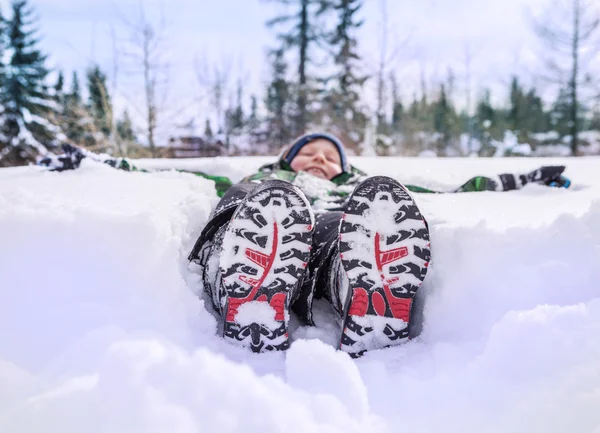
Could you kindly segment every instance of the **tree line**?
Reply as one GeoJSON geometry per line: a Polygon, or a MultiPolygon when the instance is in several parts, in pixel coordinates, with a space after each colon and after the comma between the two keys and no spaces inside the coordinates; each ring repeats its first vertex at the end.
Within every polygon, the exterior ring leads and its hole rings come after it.
{"type": "MultiPolygon", "coordinates": [[[[582,52],[589,57],[591,41],[597,36],[600,19],[585,0],[560,0],[573,18],[567,28],[546,19],[533,26],[548,48],[548,69],[560,92],[551,104],[545,103],[535,87],[526,87],[519,76],[511,76],[506,104],[494,104],[490,89],[480,90],[473,110],[456,107],[455,74],[450,70],[446,79],[429,88],[423,83],[408,100],[402,98],[394,70],[386,65],[386,55],[383,51],[376,73],[365,73],[365,61],[360,54],[358,32],[363,23],[361,16],[364,0],[270,0],[287,6],[287,13],[274,17],[265,24],[274,34],[277,43],[268,52],[269,78],[262,95],[250,95],[247,101],[243,80],[238,81],[233,98],[226,82],[225,71],[216,68],[207,82],[212,103],[210,112],[197,116],[204,124],[202,136],[207,141],[219,141],[230,154],[272,153],[307,130],[325,129],[338,135],[357,154],[373,151],[380,155],[415,155],[427,149],[440,155],[491,154],[495,141],[503,141],[508,131],[524,144],[543,145],[546,137],[569,143],[573,155],[579,154],[582,143],[579,132],[600,128],[599,96],[595,99],[583,98],[582,91],[598,84],[596,78],[586,67],[582,52]],[[375,113],[365,102],[365,84],[375,84],[377,89],[375,113]]],[[[58,71],[56,82],[48,84],[47,56],[41,52],[33,9],[27,0],[12,0],[9,16],[0,15],[0,166],[27,163],[67,142],[97,151],[129,156],[159,156],[162,143],[156,143],[156,131],[161,120],[156,100],[158,83],[155,56],[157,32],[146,20],[139,28],[140,41],[138,57],[143,69],[143,85],[146,101],[143,126],[136,125],[127,111],[115,115],[106,72],[97,65],[88,66],[82,83],[76,71],[71,74],[68,87],[62,71],[58,71]]]]}

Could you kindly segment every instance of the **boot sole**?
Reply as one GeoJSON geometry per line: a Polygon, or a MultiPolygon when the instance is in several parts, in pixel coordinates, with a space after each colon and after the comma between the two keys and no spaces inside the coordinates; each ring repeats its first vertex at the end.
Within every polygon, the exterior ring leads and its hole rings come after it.
{"type": "Polygon", "coordinates": [[[262,184],[248,196],[236,211],[224,235],[222,251],[219,264],[225,297],[223,312],[223,337],[233,344],[248,347],[255,352],[286,350],[289,346],[288,326],[289,320],[290,291],[298,285],[305,272],[311,248],[314,217],[308,202],[302,193],[295,187],[286,182],[273,180],[262,184]]]}
{"type": "Polygon", "coordinates": [[[341,222],[339,248],[342,265],[349,281],[350,295],[345,309],[346,313],[340,344],[340,348],[355,357],[361,356],[365,351],[398,345],[407,341],[409,337],[408,329],[413,299],[427,272],[430,259],[430,239],[426,223],[410,194],[401,184],[391,178],[380,176],[370,178],[357,187],[350,198],[341,222]]]}

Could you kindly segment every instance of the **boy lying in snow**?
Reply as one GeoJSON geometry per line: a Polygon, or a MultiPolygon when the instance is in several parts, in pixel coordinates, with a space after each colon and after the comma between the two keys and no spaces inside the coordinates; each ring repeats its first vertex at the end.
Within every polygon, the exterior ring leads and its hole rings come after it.
{"type": "MultiPolygon", "coordinates": [[[[430,243],[428,225],[408,191],[436,192],[415,186],[403,185],[391,178],[381,176],[369,177],[348,163],[342,142],[329,134],[309,134],[301,137],[288,147],[277,162],[262,167],[259,172],[222,191],[223,195],[188,258],[200,265],[204,288],[222,319],[224,338],[236,344],[249,347],[256,352],[287,349],[289,345],[288,326],[291,308],[308,324],[312,324],[312,299],[324,297],[331,303],[342,323],[340,348],[356,357],[366,351],[400,344],[408,340],[408,328],[414,296],[425,278],[430,260],[430,243]]],[[[506,191],[519,188],[529,182],[568,187],[570,183],[562,174],[564,167],[544,167],[524,175],[503,174],[495,178],[475,177],[454,191],[506,191]]],[[[84,156],[98,157],[71,147],[66,155],[41,163],[59,170],[77,167],[84,156]]],[[[134,169],[128,162],[109,159],[104,161],[117,168],[134,169]]]]}
{"type": "MultiPolygon", "coordinates": [[[[408,190],[431,192],[422,188],[404,186],[392,178],[379,176],[369,178],[348,163],[342,142],[329,134],[309,134],[299,138],[285,151],[276,163],[261,167],[260,171],[228,189],[214,211],[189,257],[201,266],[205,288],[222,318],[224,338],[234,343],[250,347],[253,351],[283,350],[288,347],[288,323],[290,307],[308,324],[312,324],[311,308],[313,298],[325,297],[332,305],[342,321],[341,348],[355,357],[369,350],[400,344],[407,340],[413,298],[426,276],[430,259],[430,244],[428,226],[408,190]]],[[[527,175],[517,176],[506,174],[495,179],[482,177],[471,179],[456,191],[496,190],[503,191],[518,188],[529,182],[566,185],[568,181],[560,175],[565,167],[544,167],[527,175]]]]}

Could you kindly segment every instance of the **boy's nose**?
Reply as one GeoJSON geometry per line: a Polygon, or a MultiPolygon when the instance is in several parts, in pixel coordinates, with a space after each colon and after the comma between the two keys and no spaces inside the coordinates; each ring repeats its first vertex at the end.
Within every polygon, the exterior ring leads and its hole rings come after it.
{"type": "Polygon", "coordinates": [[[322,161],[320,162],[325,162],[326,160],[325,156],[322,153],[318,152],[315,155],[314,159],[317,160],[322,161]]]}

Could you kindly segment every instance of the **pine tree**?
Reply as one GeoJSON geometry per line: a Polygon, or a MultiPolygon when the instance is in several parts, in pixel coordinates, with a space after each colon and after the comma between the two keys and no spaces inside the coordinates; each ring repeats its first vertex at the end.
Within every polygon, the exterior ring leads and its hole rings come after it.
{"type": "Polygon", "coordinates": [[[335,51],[334,63],[337,71],[334,77],[336,85],[329,93],[328,98],[335,125],[340,129],[340,133],[346,137],[360,137],[365,126],[364,114],[360,112],[358,105],[362,85],[366,80],[366,76],[362,76],[357,72],[360,59],[357,49],[357,41],[355,33],[364,23],[356,18],[362,6],[362,0],[336,0],[331,6],[338,16],[338,23],[330,38],[330,43],[335,51]]]}
{"type": "Polygon", "coordinates": [[[6,39],[10,54],[7,67],[4,71],[1,83],[0,102],[4,108],[2,127],[5,139],[0,150],[0,164],[23,163],[31,160],[38,155],[47,153],[48,149],[54,147],[59,143],[55,140],[62,137],[59,129],[49,119],[55,118],[56,104],[45,83],[48,71],[45,65],[46,56],[41,53],[38,48],[39,40],[36,36],[34,13],[26,0],[15,0],[12,4],[12,18],[3,29],[1,39],[6,39]]]}
{"type": "Polygon", "coordinates": [[[288,142],[291,137],[291,127],[292,122],[290,114],[291,97],[290,84],[286,79],[287,67],[284,56],[284,51],[280,49],[272,52],[272,80],[267,89],[267,94],[265,104],[268,112],[267,119],[269,134],[269,141],[273,146],[278,147],[282,146],[288,142]]]}
{"type": "Polygon", "coordinates": [[[81,92],[79,79],[78,75],[76,71],[74,71],[72,75],[72,84],[71,91],[69,95],[72,101],[78,104],[81,104],[82,102],[81,92]]]}
{"type": "Polygon", "coordinates": [[[231,141],[230,139],[232,134],[234,121],[234,111],[233,104],[229,103],[231,104],[225,109],[224,117],[225,115],[225,122],[224,126],[225,144],[228,148],[231,146],[231,141]]]}
{"type": "Polygon", "coordinates": [[[125,110],[121,119],[118,120],[116,124],[116,131],[120,139],[126,143],[132,143],[136,141],[136,138],[134,130],[132,121],[127,110],[125,110]]]}
{"type": "Polygon", "coordinates": [[[62,101],[64,94],[64,75],[61,69],[57,78],[57,81],[54,87],[55,95],[55,96],[58,101],[62,101]]]}
{"type": "Polygon", "coordinates": [[[525,104],[526,102],[524,92],[516,76],[513,76],[511,80],[510,99],[510,107],[508,113],[507,119],[509,127],[512,131],[518,134],[524,128],[525,104]]]}
{"type": "Polygon", "coordinates": [[[236,96],[237,95],[236,105],[234,109],[232,109],[230,116],[231,116],[230,123],[231,131],[235,134],[239,134],[244,126],[245,121],[243,109],[243,101],[242,103],[243,95],[243,88],[241,80],[238,81],[236,96]]]}
{"type": "Polygon", "coordinates": [[[208,141],[212,140],[213,136],[214,136],[211,125],[210,119],[207,118],[205,122],[204,135],[204,139],[205,137],[208,141]]]}
{"type": "Polygon", "coordinates": [[[0,88],[4,89],[6,82],[7,74],[6,65],[4,60],[6,48],[8,45],[8,23],[1,10],[0,11],[0,84],[0,88]]]}
{"type": "Polygon", "coordinates": [[[490,91],[486,89],[483,94],[477,105],[476,116],[476,124],[475,137],[479,139],[482,145],[480,150],[480,154],[484,154],[489,151],[492,138],[493,138],[493,134],[497,126],[497,115],[495,110],[491,104],[491,95],[490,91]]]}
{"type": "Polygon", "coordinates": [[[60,70],[56,82],[53,87],[53,98],[56,104],[54,111],[53,122],[62,127],[63,120],[65,115],[66,96],[64,92],[64,74],[60,70]]]}
{"type": "Polygon", "coordinates": [[[525,96],[525,104],[526,110],[525,114],[526,124],[526,129],[528,137],[532,133],[547,132],[549,127],[548,115],[545,111],[542,99],[537,93],[535,88],[531,88],[525,96]]]}
{"type": "Polygon", "coordinates": [[[419,120],[422,132],[433,132],[434,128],[433,110],[432,109],[434,104],[430,104],[425,91],[423,91],[422,96],[419,103],[419,120]]]}
{"type": "Polygon", "coordinates": [[[308,68],[311,61],[311,48],[325,36],[316,22],[317,17],[329,9],[331,3],[327,0],[272,0],[287,5],[295,5],[297,9],[295,13],[278,16],[267,22],[267,27],[280,26],[284,24],[292,23],[292,27],[286,32],[281,32],[276,35],[282,43],[282,49],[284,53],[293,48],[297,50],[298,65],[296,78],[295,113],[291,134],[298,135],[306,131],[311,115],[309,108],[311,89],[311,83],[308,74],[308,68]]]}
{"type": "Polygon", "coordinates": [[[420,105],[415,94],[414,96],[413,94],[413,100],[410,106],[409,111],[410,118],[414,121],[418,120],[420,116],[420,105]]]}
{"type": "Polygon", "coordinates": [[[570,90],[567,88],[561,88],[558,96],[552,107],[551,122],[552,120],[552,127],[554,131],[558,132],[561,138],[571,134],[571,107],[570,90]]]}
{"type": "Polygon", "coordinates": [[[439,100],[434,106],[434,130],[441,135],[440,139],[438,141],[438,154],[441,155],[445,154],[447,149],[450,144],[452,139],[456,132],[458,124],[456,113],[447,96],[445,85],[441,84],[439,100]]]}
{"type": "Polygon", "coordinates": [[[423,148],[422,132],[424,131],[424,126],[422,123],[423,114],[422,113],[422,103],[418,99],[416,94],[413,94],[412,102],[411,102],[405,115],[402,124],[403,153],[415,155],[419,153],[423,148]]]}
{"type": "Polygon", "coordinates": [[[479,124],[487,128],[491,127],[496,120],[496,114],[494,109],[491,103],[491,93],[489,90],[485,90],[481,99],[478,104],[477,109],[477,119],[479,124]],[[484,125],[489,125],[487,127],[484,125]]]}
{"type": "Polygon", "coordinates": [[[547,131],[548,125],[548,118],[544,110],[542,99],[537,95],[535,87],[527,91],[519,84],[518,77],[514,76],[511,81],[510,98],[510,106],[507,113],[507,122],[510,129],[515,132],[521,141],[526,142],[530,140],[532,133],[547,131]]]}
{"type": "Polygon", "coordinates": [[[391,75],[392,99],[392,109],[391,128],[393,132],[402,132],[402,125],[404,118],[404,107],[401,100],[399,95],[398,88],[395,75],[391,75]]]}
{"type": "Polygon", "coordinates": [[[64,95],[63,102],[63,112],[60,124],[67,138],[73,143],[80,146],[93,145],[93,129],[91,120],[86,108],[83,105],[81,97],[79,78],[76,72],[73,71],[70,91],[64,95]]]}
{"type": "Polygon", "coordinates": [[[110,137],[112,129],[113,115],[111,99],[108,91],[107,80],[106,76],[98,65],[94,65],[87,70],[87,84],[89,96],[88,103],[88,109],[93,119],[98,131],[102,133],[104,140],[110,137]]]}
{"type": "Polygon", "coordinates": [[[593,130],[600,131],[600,104],[596,102],[596,104],[593,111],[592,118],[590,122],[590,130],[593,130]]]}
{"type": "Polygon", "coordinates": [[[251,101],[250,114],[248,118],[248,126],[251,132],[256,132],[260,125],[260,121],[258,115],[258,101],[256,96],[252,95],[251,97],[251,101]]]}

